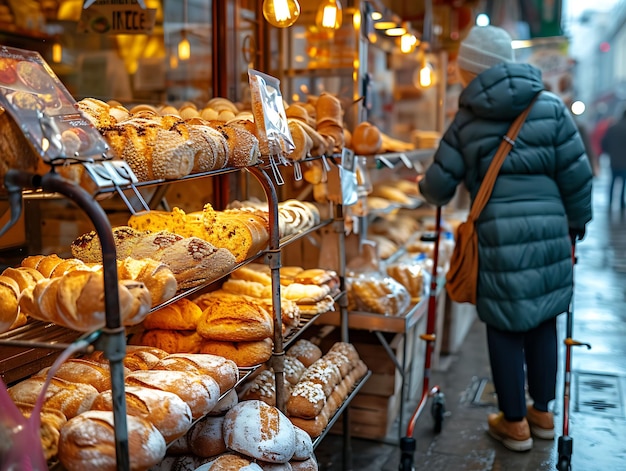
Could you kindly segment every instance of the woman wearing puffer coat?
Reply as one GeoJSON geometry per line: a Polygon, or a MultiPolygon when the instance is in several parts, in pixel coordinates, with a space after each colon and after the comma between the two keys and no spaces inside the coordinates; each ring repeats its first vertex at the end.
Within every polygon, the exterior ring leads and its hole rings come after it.
{"type": "Polygon", "coordinates": [[[511,37],[499,27],[473,27],[461,45],[458,58],[461,79],[465,87],[459,98],[459,110],[443,137],[432,164],[418,185],[423,197],[433,205],[443,206],[451,200],[459,183],[463,182],[474,198],[501,141],[514,119],[539,95],[499,173],[491,196],[476,224],[479,247],[479,267],[477,301],[478,316],[486,325],[492,375],[501,413],[488,416],[489,434],[514,451],[528,451],[533,445],[532,438],[554,439],[554,420],[547,407],[555,397],[557,362],[557,340],[556,317],[567,310],[573,291],[571,244],[584,236],[585,226],[592,218],[591,201],[592,172],[582,142],[570,113],[559,98],[543,89],[541,71],[528,64],[512,63],[511,37]],[[532,403],[526,405],[525,392],[526,380],[532,403]]]}

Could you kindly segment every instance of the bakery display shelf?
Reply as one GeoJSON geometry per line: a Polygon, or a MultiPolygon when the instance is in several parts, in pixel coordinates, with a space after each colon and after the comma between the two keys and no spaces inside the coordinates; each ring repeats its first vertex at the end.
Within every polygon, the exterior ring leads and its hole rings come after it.
{"type": "Polygon", "coordinates": [[[30,320],[28,324],[0,335],[0,375],[6,384],[11,384],[34,374],[53,363],[60,351],[79,338],[82,334],[46,321],[30,320]]]}
{"type": "MultiPolygon", "coordinates": [[[[394,333],[404,333],[417,323],[426,312],[428,303],[425,296],[419,302],[411,306],[405,313],[393,316],[375,313],[356,311],[350,311],[348,314],[348,328],[353,329],[367,330],[394,333]]],[[[330,311],[321,315],[319,319],[320,323],[335,326],[341,326],[340,312],[330,311]]]]}
{"type": "Polygon", "coordinates": [[[283,349],[286,350],[298,339],[303,332],[319,318],[320,314],[301,314],[300,319],[298,326],[291,331],[288,335],[284,337],[283,342],[283,349]]]}
{"type": "Polygon", "coordinates": [[[232,167],[227,167],[227,168],[212,170],[205,172],[194,173],[175,179],[162,179],[138,182],[133,184],[107,187],[98,189],[98,193],[102,194],[121,191],[130,190],[134,188],[139,188],[163,185],[164,184],[170,184],[185,181],[223,175],[240,171],[246,168],[232,167]]]}
{"type": "Polygon", "coordinates": [[[313,441],[313,448],[315,449],[321,442],[341,415],[349,405],[352,400],[358,393],[370,377],[371,377],[372,373],[369,369],[364,376],[357,382],[353,388],[349,393],[346,398],[333,415],[329,420],[328,424],[320,436],[316,437],[313,441]]]}

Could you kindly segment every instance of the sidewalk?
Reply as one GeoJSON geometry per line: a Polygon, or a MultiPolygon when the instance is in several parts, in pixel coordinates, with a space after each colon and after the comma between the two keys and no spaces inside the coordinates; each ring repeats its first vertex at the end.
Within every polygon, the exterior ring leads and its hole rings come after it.
{"type": "MultiPolygon", "coordinates": [[[[583,347],[573,348],[572,381],[570,411],[570,436],[574,438],[573,471],[626,470],[626,415],[625,408],[626,374],[626,214],[607,210],[608,170],[603,166],[601,174],[594,183],[594,219],[589,226],[585,240],[578,245],[578,262],[575,273],[574,322],[574,338],[592,345],[591,351],[583,347]]],[[[414,436],[418,444],[414,464],[416,470],[443,471],[479,471],[498,470],[535,471],[556,469],[556,439],[552,441],[535,440],[533,450],[525,453],[516,453],[508,450],[487,435],[486,414],[498,411],[491,386],[484,325],[476,320],[459,352],[440,363],[449,366],[443,371],[434,371],[430,384],[438,384],[446,396],[447,415],[441,434],[435,436],[428,406],[418,420],[414,436]]],[[[397,427],[388,444],[352,438],[352,469],[368,471],[398,471],[400,450],[395,441],[398,435],[397,427]]],[[[343,471],[343,439],[329,434],[316,450],[321,471],[343,471]]],[[[557,396],[553,405],[557,435],[562,432],[564,347],[561,347],[557,396]]],[[[417,398],[406,404],[404,425],[417,405],[417,398]]],[[[560,339],[564,338],[566,315],[559,317],[560,339]]]]}

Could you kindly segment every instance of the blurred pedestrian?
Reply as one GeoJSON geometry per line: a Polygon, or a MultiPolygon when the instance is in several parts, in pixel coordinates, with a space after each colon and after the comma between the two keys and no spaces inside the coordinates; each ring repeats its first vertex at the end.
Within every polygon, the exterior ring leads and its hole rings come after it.
{"type": "Polygon", "coordinates": [[[611,182],[609,188],[608,210],[610,211],[612,206],[615,183],[619,179],[621,184],[620,199],[619,201],[621,210],[625,209],[626,202],[624,198],[625,197],[626,177],[626,109],[620,119],[608,128],[601,141],[602,151],[609,156],[611,172],[611,182]]]}
{"type": "Polygon", "coordinates": [[[544,91],[540,70],[528,64],[514,63],[510,35],[500,27],[473,27],[461,44],[457,60],[464,89],[459,98],[459,110],[442,139],[433,161],[419,184],[422,196],[431,204],[443,206],[451,200],[462,181],[474,199],[503,137],[517,116],[538,96],[520,132],[497,177],[492,194],[476,223],[479,249],[478,287],[476,308],[479,318],[486,324],[491,370],[500,412],[488,416],[488,432],[508,448],[517,451],[528,451],[534,443],[530,432],[538,438],[554,439],[554,421],[548,404],[555,399],[557,363],[557,340],[556,317],[568,309],[573,290],[571,247],[573,240],[584,238],[585,228],[592,216],[591,201],[592,173],[576,124],[561,99],[552,93],[544,91]],[[526,383],[532,403],[526,404],[526,383]]]}

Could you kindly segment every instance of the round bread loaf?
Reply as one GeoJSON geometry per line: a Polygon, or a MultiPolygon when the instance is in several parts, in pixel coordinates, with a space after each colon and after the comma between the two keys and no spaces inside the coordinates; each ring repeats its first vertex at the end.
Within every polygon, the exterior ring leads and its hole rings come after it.
{"type": "Polygon", "coordinates": [[[263,468],[249,459],[245,457],[233,454],[224,454],[215,459],[206,467],[202,466],[200,469],[204,471],[263,471],[263,468]]]}
{"type": "Polygon", "coordinates": [[[289,462],[285,463],[271,463],[260,461],[255,462],[260,466],[263,471],[292,471],[292,467],[289,462]]]}
{"type": "Polygon", "coordinates": [[[137,344],[156,347],[171,353],[199,353],[202,344],[204,340],[202,336],[195,331],[189,330],[175,330],[153,329],[144,331],[132,336],[129,341],[132,344],[137,344]]]}
{"type": "Polygon", "coordinates": [[[317,461],[313,455],[308,459],[303,461],[299,461],[293,460],[290,462],[292,466],[292,471],[318,471],[319,469],[317,461]]]}
{"type": "Polygon", "coordinates": [[[199,321],[202,316],[202,311],[198,305],[191,301],[185,298],[181,298],[180,300],[154,311],[147,316],[143,323],[144,329],[158,329],[181,330],[186,330],[195,331],[199,321]]]}
{"type": "Polygon", "coordinates": [[[291,422],[279,409],[268,405],[261,401],[242,401],[227,412],[224,421],[223,429],[226,446],[230,449],[261,460],[276,463],[285,463],[291,459],[295,450],[295,431],[291,422]]]}
{"type": "Polygon", "coordinates": [[[216,456],[227,451],[226,445],[224,440],[223,429],[224,416],[207,416],[195,423],[187,435],[189,440],[190,448],[193,454],[203,457],[209,457],[216,456]]]}
{"type": "Polygon", "coordinates": [[[4,332],[10,329],[18,318],[18,300],[21,292],[18,283],[13,279],[7,276],[0,275],[0,332],[4,332]]]}
{"type": "Polygon", "coordinates": [[[313,453],[313,444],[310,435],[300,428],[294,425],[295,434],[296,438],[296,445],[294,453],[292,460],[302,461],[307,460],[314,456],[313,453]]]}
{"type": "MultiPolygon", "coordinates": [[[[159,430],[166,442],[173,441],[186,433],[191,426],[192,416],[190,408],[180,397],[173,393],[139,386],[126,386],[125,391],[127,410],[128,415],[141,417],[149,421],[159,430]]],[[[92,405],[92,410],[111,411],[113,406],[112,401],[112,391],[108,390],[98,394],[92,405]]]]}
{"type": "MultiPolygon", "coordinates": [[[[117,470],[115,439],[115,431],[113,413],[109,411],[88,411],[72,419],[62,427],[59,443],[59,460],[68,471],[83,471],[88,468],[100,471],[113,471],[117,470]]],[[[146,470],[160,462],[165,455],[166,445],[164,438],[150,422],[142,418],[133,416],[127,416],[127,422],[130,466],[131,470],[146,470]]]]}
{"type": "Polygon", "coordinates": [[[234,362],[237,366],[242,368],[255,366],[266,362],[271,358],[273,342],[270,338],[266,338],[258,341],[238,342],[207,341],[202,344],[199,351],[203,353],[221,356],[234,362]]]}
{"type": "Polygon", "coordinates": [[[213,409],[219,400],[220,394],[219,386],[213,378],[207,375],[202,375],[190,372],[155,370],[149,370],[147,371],[136,371],[127,375],[125,381],[128,385],[138,386],[167,391],[175,394],[181,398],[189,407],[191,411],[193,419],[197,419],[203,416],[213,409]]]}
{"type": "Polygon", "coordinates": [[[352,145],[355,152],[361,155],[370,155],[378,153],[382,146],[382,136],[378,128],[370,123],[366,122],[361,122],[355,127],[352,137],[352,145]]]}
{"type": "Polygon", "coordinates": [[[214,298],[204,310],[197,326],[198,333],[207,339],[212,340],[234,342],[245,342],[262,340],[273,335],[273,323],[270,314],[257,303],[251,302],[242,298],[236,299],[214,298]]]}
{"type": "MultiPolygon", "coordinates": [[[[167,449],[168,455],[179,455],[190,454],[191,450],[187,433],[169,444],[167,449]]],[[[171,468],[162,468],[168,470],[171,468]]]]}

